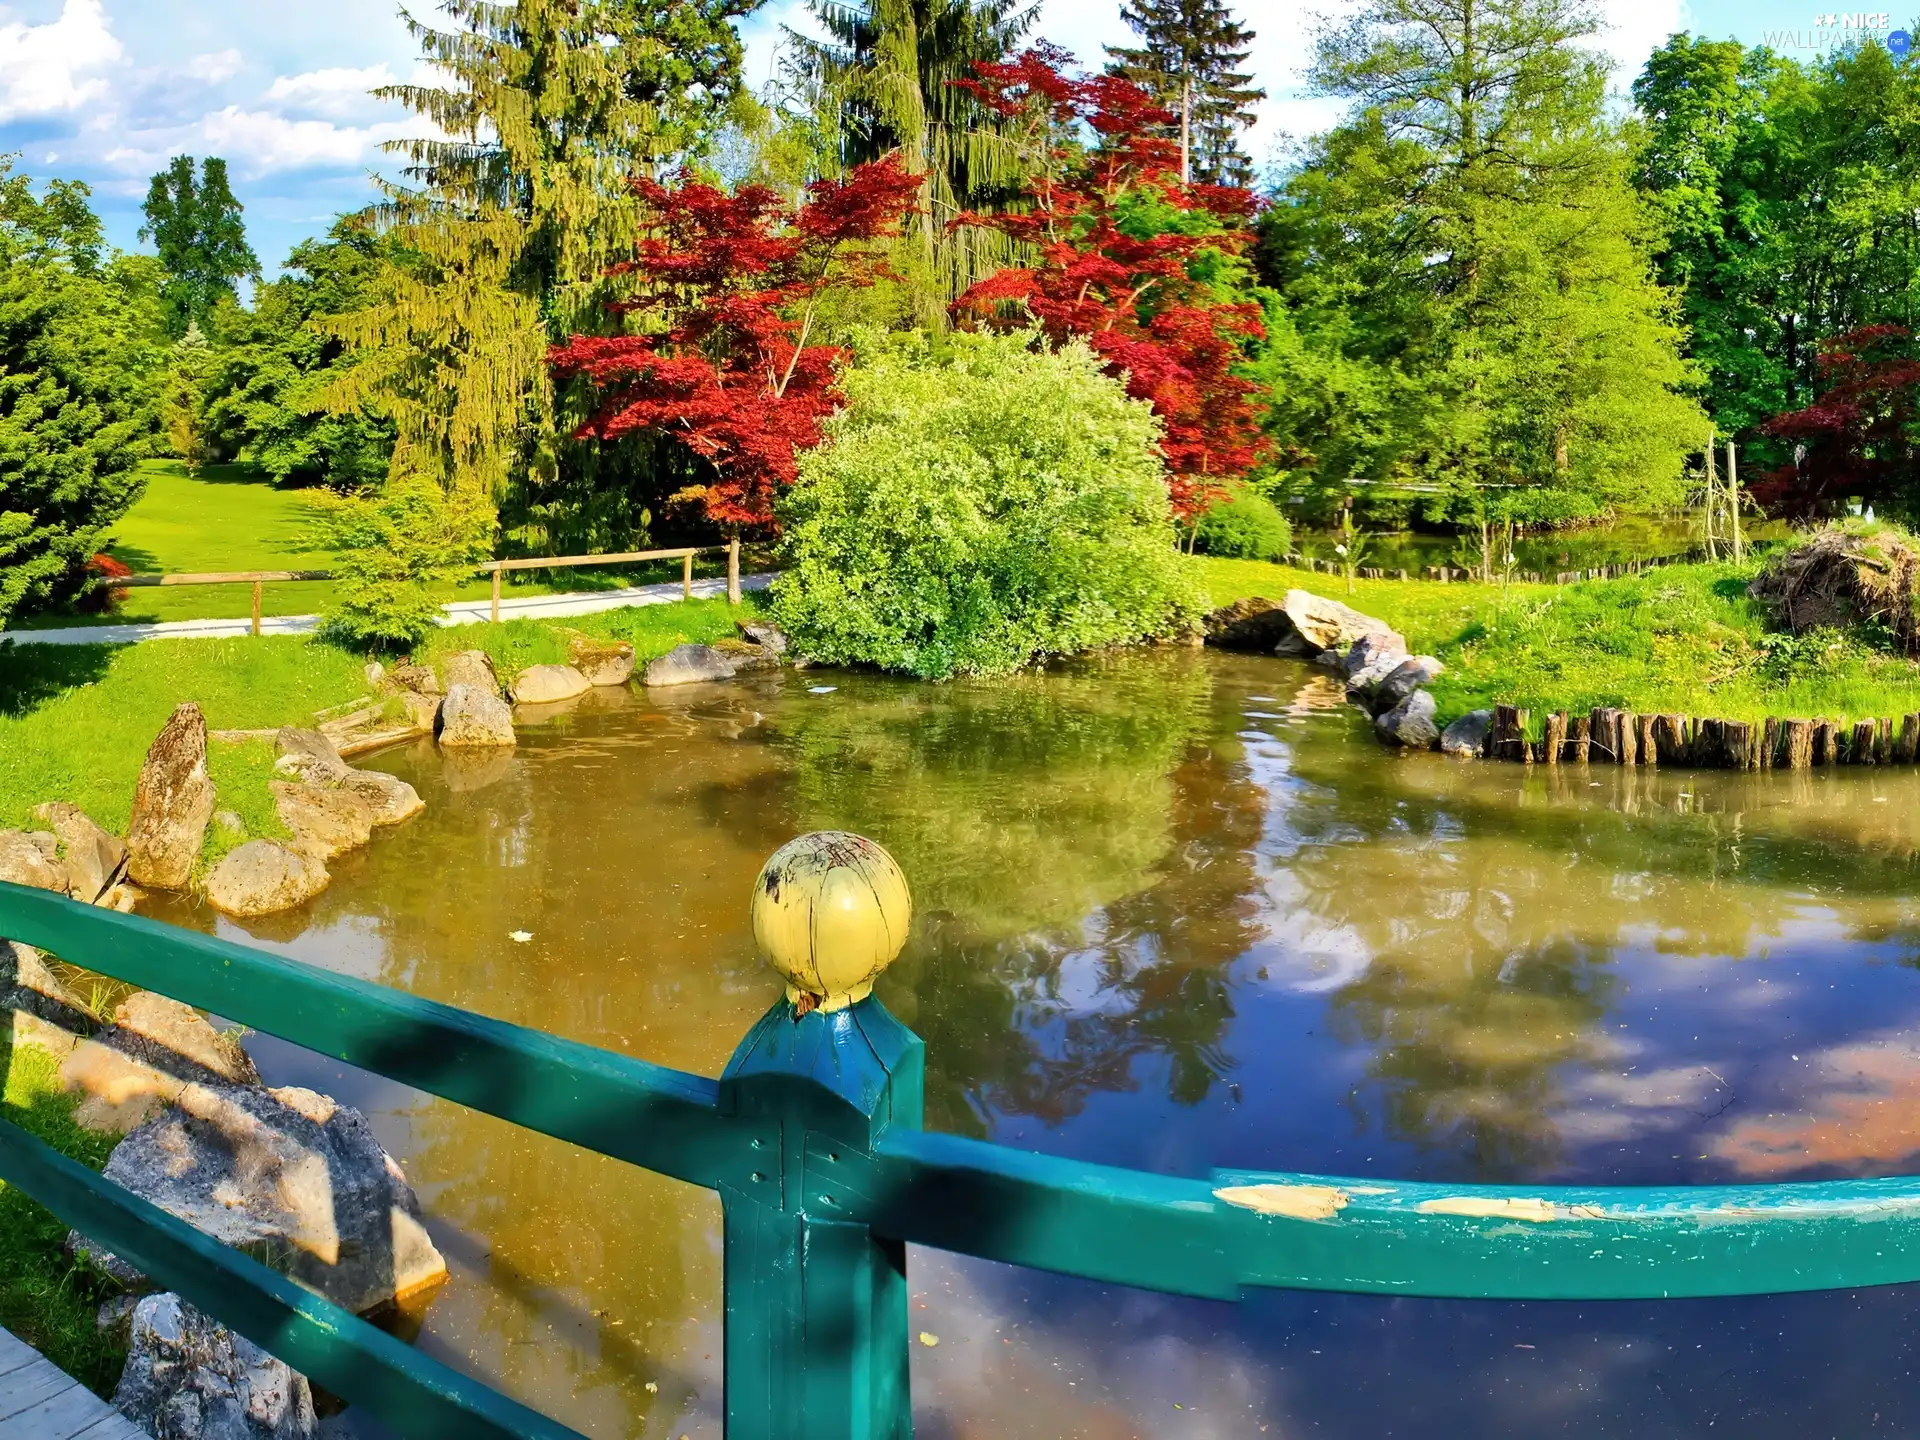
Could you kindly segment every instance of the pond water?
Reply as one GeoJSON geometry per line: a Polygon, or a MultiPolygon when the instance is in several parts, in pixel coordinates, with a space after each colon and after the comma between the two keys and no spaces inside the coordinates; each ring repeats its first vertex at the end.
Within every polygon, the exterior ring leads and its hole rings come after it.
{"type": "MultiPolygon", "coordinates": [[[[1703,544],[1698,526],[1686,518],[1627,517],[1603,526],[1517,535],[1513,544],[1516,571],[1550,574],[1641,560],[1692,554],[1703,544]]],[[[1431,565],[1475,569],[1479,563],[1478,538],[1409,532],[1367,534],[1361,565],[1391,570],[1403,568],[1416,575],[1431,565]]],[[[1300,530],[1294,548],[1319,559],[1333,559],[1341,537],[1336,533],[1300,530]]],[[[1750,543],[1779,539],[1791,534],[1791,527],[1783,522],[1754,519],[1743,521],[1743,534],[1750,543]]]]}
{"type": "MultiPolygon", "coordinates": [[[[425,744],[372,759],[420,788],[428,813],[337,867],[334,886],[305,913],[241,925],[189,908],[159,913],[367,979],[687,1070],[713,1075],[779,987],[753,956],[746,895],[765,856],[804,829],[854,828],[891,848],[915,889],[915,933],[879,993],[928,1043],[927,1125],[1065,1155],[1191,1176],[1219,1165],[1409,1179],[1674,1183],[1904,1173],[1920,1145],[1919,772],[1705,773],[1499,767],[1383,753],[1322,672],[1291,661],[1167,649],[997,682],[929,686],[814,670],[653,695],[597,691],[571,711],[528,722],[512,756],[453,766],[425,744]]],[[[922,1440],[1349,1435],[1822,1436],[1920,1432],[1911,1287],[1767,1299],[1656,1303],[1476,1303],[1255,1292],[1238,1306],[1153,1296],[913,1250],[914,1328],[940,1337],[912,1357],[922,1440]]],[[[418,1187],[455,1278],[430,1313],[422,1346],[593,1436],[719,1437],[719,1206],[708,1194],[528,1134],[256,1034],[248,1043],[272,1083],[306,1083],[362,1106],[418,1187]]]]}

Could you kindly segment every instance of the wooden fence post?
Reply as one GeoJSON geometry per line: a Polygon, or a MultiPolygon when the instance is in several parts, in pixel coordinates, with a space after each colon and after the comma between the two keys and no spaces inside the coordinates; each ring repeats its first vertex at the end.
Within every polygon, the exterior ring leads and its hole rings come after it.
{"type": "Polygon", "coordinates": [[[492,570],[491,581],[491,601],[490,618],[492,623],[499,624],[502,587],[502,572],[497,566],[492,570]]]}
{"type": "Polygon", "coordinates": [[[904,941],[910,910],[905,881],[884,849],[856,835],[805,835],[776,851],[753,890],[754,931],[765,955],[788,982],[788,991],[743,1039],[718,1083],[721,1113],[776,1122],[781,1138],[740,1188],[723,1183],[724,1401],[727,1440],[908,1440],[912,1432],[909,1381],[909,1306],[904,1245],[840,1216],[875,1173],[872,1151],[884,1131],[921,1127],[925,1068],[923,1043],[872,996],[872,977],[892,960],[904,941]],[[799,986],[824,985],[824,996],[799,986]]]}
{"type": "Polygon", "coordinates": [[[736,535],[730,538],[727,549],[727,597],[730,605],[740,605],[742,598],[740,579],[740,561],[741,545],[739,537],[736,535]]]}
{"type": "Polygon", "coordinates": [[[262,632],[263,582],[256,578],[252,583],[251,592],[251,635],[258,637],[262,632]]]}
{"type": "Polygon", "coordinates": [[[693,557],[690,553],[683,557],[683,599],[692,599],[693,571],[693,557]]]}

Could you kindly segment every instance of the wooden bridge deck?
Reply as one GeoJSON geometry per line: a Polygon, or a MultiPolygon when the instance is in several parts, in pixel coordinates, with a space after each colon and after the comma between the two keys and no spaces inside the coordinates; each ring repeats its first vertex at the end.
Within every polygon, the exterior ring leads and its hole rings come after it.
{"type": "Polygon", "coordinates": [[[148,1440],[144,1433],[87,1389],[4,1329],[0,1329],[0,1440],[148,1440]]]}

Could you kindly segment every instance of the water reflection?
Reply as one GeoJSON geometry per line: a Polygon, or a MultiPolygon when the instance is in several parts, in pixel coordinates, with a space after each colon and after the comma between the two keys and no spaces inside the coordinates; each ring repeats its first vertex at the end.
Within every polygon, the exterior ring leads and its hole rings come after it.
{"type": "MultiPolygon", "coordinates": [[[[1101,659],[1001,684],[912,685],[842,674],[824,696],[793,675],[647,697],[603,692],[528,726],[514,755],[454,768],[426,745],[381,758],[428,797],[428,814],[348,863],[310,911],[241,931],[318,963],[688,1070],[713,1074],[778,986],[752,959],[745,895],[763,857],[799,829],[852,827],[889,845],[913,884],[919,920],[881,993],[929,1042],[929,1125],[1172,1174],[1260,1166],[1414,1178],[1661,1183],[1887,1172],[1914,1167],[1920,1147],[1920,919],[1910,898],[1920,844],[1920,771],[1739,775],[1467,765],[1382,753],[1322,673],[1286,661],[1163,650],[1101,659]]],[[[1437,1428],[1447,1433],[1691,1434],[1738,1419],[1753,1434],[1801,1435],[1827,1405],[1861,1422],[1920,1428],[1902,1386],[1905,1291],[1675,1306],[1500,1306],[1269,1294],[1234,1308],[1160,1299],[915,1253],[916,1320],[943,1342],[914,1356],[924,1436],[1237,1435],[1437,1428]]],[[[267,1073],[358,1099],[417,1182],[455,1274],[422,1343],[592,1435],[718,1434],[718,1210],[709,1197],[256,1039],[267,1073]]]]}

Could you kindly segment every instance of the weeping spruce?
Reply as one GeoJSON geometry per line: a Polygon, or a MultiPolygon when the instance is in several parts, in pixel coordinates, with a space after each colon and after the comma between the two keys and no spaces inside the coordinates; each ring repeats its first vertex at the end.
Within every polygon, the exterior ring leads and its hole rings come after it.
{"type": "Polygon", "coordinates": [[[323,322],[358,354],[323,400],[330,411],[368,411],[391,419],[397,436],[388,478],[378,495],[323,499],[322,526],[344,554],[335,628],[352,638],[406,645],[433,622],[432,593],[492,553],[503,501],[528,511],[561,481],[563,430],[544,356],[553,339],[604,325],[605,267],[633,250],[637,215],[624,181],[682,152],[733,96],[742,57],[729,18],[752,7],[748,0],[685,0],[664,9],[630,0],[445,0],[445,29],[406,15],[409,30],[444,83],[391,85],[377,92],[433,123],[439,137],[389,142],[404,162],[399,180],[385,180],[371,220],[391,242],[373,305],[323,322]]]}

